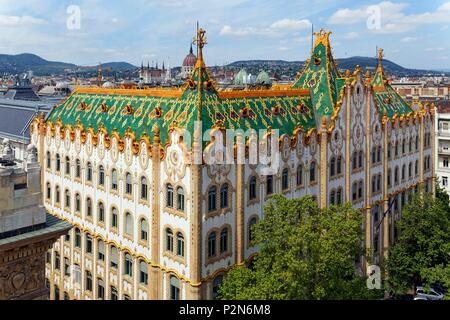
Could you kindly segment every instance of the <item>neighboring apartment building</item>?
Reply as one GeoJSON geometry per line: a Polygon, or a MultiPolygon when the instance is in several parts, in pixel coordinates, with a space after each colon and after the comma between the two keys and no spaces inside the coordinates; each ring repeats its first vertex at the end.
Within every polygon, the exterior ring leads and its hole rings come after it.
{"type": "Polygon", "coordinates": [[[438,104],[437,111],[435,119],[436,137],[436,155],[435,159],[436,163],[436,176],[438,177],[440,186],[446,190],[450,196],[450,168],[449,164],[450,156],[450,100],[445,101],[439,101],[438,104]]]}
{"type": "MultiPolygon", "coordinates": [[[[182,88],[125,89],[79,88],[65,101],[53,109],[48,118],[36,117],[32,123],[31,136],[43,167],[42,176],[46,208],[54,215],[72,223],[74,227],[69,237],[62,237],[51,251],[51,258],[58,257],[61,264],[47,263],[47,275],[51,288],[51,298],[67,296],[71,299],[213,299],[223,276],[232,266],[249,263],[259,248],[252,246],[251,226],[263,217],[263,206],[273,193],[280,193],[291,199],[311,194],[321,207],[349,202],[364,215],[365,247],[374,251],[373,263],[379,263],[396,237],[396,224],[401,210],[421,185],[425,191],[434,190],[434,106],[427,104],[408,105],[388,83],[383,71],[381,50],[377,72],[363,74],[360,68],[340,74],[332,55],[328,31],[317,32],[312,54],[299,78],[290,86],[241,90],[218,90],[203,61],[204,31],[200,29],[197,36],[198,58],[189,79],[182,88]],[[230,152],[231,159],[241,156],[246,163],[230,164],[206,164],[205,158],[198,162],[190,161],[222,144],[218,134],[226,129],[267,130],[259,141],[255,135],[233,137],[236,153],[230,152]],[[263,174],[259,165],[252,163],[253,146],[269,146],[280,146],[280,164],[275,173],[263,174]],[[275,130],[279,131],[279,141],[270,142],[275,130]],[[241,153],[238,141],[245,141],[247,147],[241,153]],[[193,136],[193,141],[183,136],[183,129],[193,136]],[[201,132],[196,125],[196,121],[202,121],[201,132]],[[383,216],[392,203],[392,211],[383,216]]],[[[369,261],[361,260],[362,271],[369,261]]]]}
{"type": "MultiPolygon", "coordinates": [[[[48,251],[59,237],[67,233],[72,227],[70,223],[62,221],[56,217],[47,214],[42,202],[40,166],[35,155],[36,151],[35,147],[29,145],[27,161],[22,164],[17,163],[9,142],[6,138],[2,144],[2,154],[0,154],[0,300],[11,299],[49,299],[49,289],[45,284],[45,257],[48,256],[48,251]]],[[[55,286],[52,290],[59,290],[55,286]]]]}

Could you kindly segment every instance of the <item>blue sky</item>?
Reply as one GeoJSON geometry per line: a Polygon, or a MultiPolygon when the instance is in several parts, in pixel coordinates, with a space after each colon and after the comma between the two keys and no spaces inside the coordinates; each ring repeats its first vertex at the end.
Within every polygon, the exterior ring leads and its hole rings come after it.
{"type": "Polygon", "coordinates": [[[196,20],[207,32],[208,44],[205,50],[205,59],[208,65],[218,65],[244,59],[269,59],[304,60],[310,52],[311,38],[311,22],[316,30],[322,27],[332,31],[331,39],[335,57],[364,56],[375,56],[376,46],[383,47],[387,58],[407,67],[422,68],[450,68],[450,0],[436,1],[338,1],[289,0],[131,0],[123,1],[89,0],[68,1],[54,0],[0,0],[0,53],[15,54],[25,52],[35,53],[47,59],[90,65],[110,61],[127,61],[139,66],[142,61],[170,61],[171,66],[178,66],[186,54],[195,31],[196,20]],[[80,11],[80,28],[69,29],[66,24],[73,11],[67,9],[74,4],[80,11]]]}

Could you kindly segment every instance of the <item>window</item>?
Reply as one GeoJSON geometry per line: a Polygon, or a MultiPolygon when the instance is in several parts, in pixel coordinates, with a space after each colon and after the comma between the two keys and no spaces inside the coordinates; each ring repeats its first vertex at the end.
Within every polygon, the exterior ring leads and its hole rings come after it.
{"type": "Polygon", "coordinates": [[[66,175],[70,175],[70,158],[67,156],[66,155],[65,162],[65,173],[66,175]]]}
{"type": "Polygon", "coordinates": [[[110,299],[113,300],[118,300],[118,293],[116,288],[115,287],[111,287],[110,290],[110,299]]]}
{"type": "Polygon", "coordinates": [[[398,155],[398,141],[396,141],[395,144],[395,152],[394,153],[396,158],[398,155]]]}
{"type": "Polygon", "coordinates": [[[91,272],[87,271],[85,273],[85,290],[90,291],[92,291],[92,276],[91,272]]]}
{"type": "Polygon", "coordinates": [[[79,194],[77,193],[76,192],[75,199],[75,210],[76,212],[80,212],[81,208],[81,199],[79,194]]]}
{"type": "Polygon", "coordinates": [[[168,184],[166,188],[167,188],[167,193],[166,206],[172,208],[173,208],[173,188],[171,184],[168,184]]]}
{"type": "Polygon", "coordinates": [[[170,252],[172,252],[174,251],[173,242],[173,231],[169,228],[167,228],[166,231],[166,250],[170,252]]]}
{"type": "Polygon", "coordinates": [[[85,249],[87,254],[91,254],[92,252],[92,237],[88,234],[86,234],[85,239],[86,249],[85,249]]]}
{"type": "Polygon", "coordinates": [[[46,197],[49,201],[51,198],[51,187],[50,183],[47,183],[46,186],[46,197]]]}
{"type": "Polygon", "coordinates": [[[80,248],[81,246],[81,234],[80,229],[76,228],[75,229],[75,240],[74,238],[75,243],[75,247],[80,248]]]}
{"type": "Polygon", "coordinates": [[[75,264],[74,267],[74,279],[75,283],[80,284],[81,282],[81,270],[79,265],[77,264],[75,264]]]}
{"type": "Polygon", "coordinates": [[[60,292],[59,287],[55,285],[54,292],[54,300],[60,300],[60,292]]]}
{"type": "Polygon", "coordinates": [[[176,236],[177,238],[177,255],[181,257],[184,257],[184,237],[179,231],[176,236]]]}
{"type": "Polygon", "coordinates": [[[389,161],[391,158],[391,147],[392,147],[390,142],[388,143],[387,152],[387,157],[389,161]]]}
{"type": "Polygon", "coordinates": [[[282,190],[287,190],[289,186],[289,182],[288,169],[285,168],[282,173],[282,190]]]}
{"type": "Polygon", "coordinates": [[[356,201],[358,197],[357,196],[357,184],[355,181],[352,186],[352,201],[356,201]]]}
{"type": "Polygon", "coordinates": [[[100,222],[104,222],[104,204],[101,202],[99,202],[98,207],[98,221],[100,222]]]}
{"type": "Polygon", "coordinates": [[[336,164],[336,174],[340,175],[342,172],[342,157],[340,156],[338,156],[336,164]]]}
{"type": "Polygon", "coordinates": [[[60,172],[61,168],[61,162],[60,155],[58,154],[56,154],[56,171],[59,172],[60,172]]]}
{"type": "Polygon", "coordinates": [[[185,207],[185,199],[184,192],[182,187],[178,187],[177,190],[177,210],[182,211],[184,211],[185,207]]]}
{"type": "Polygon", "coordinates": [[[342,200],[342,189],[340,186],[337,190],[336,197],[336,203],[337,205],[341,205],[343,201],[342,200]]]}
{"type": "Polygon", "coordinates": [[[253,226],[256,225],[257,221],[257,219],[258,218],[254,217],[250,219],[248,225],[248,242],[250,246],[251,244],[254,240],[253,226]]]}
{"type": "Polygon", "coordinates": [[[214,257],[216,254],[216,233],[212,231],[208,237],[208,257],[214,257]]]}
{"type": "Polygon", "coordinates": [[[335,163],[336,161],[334,157],[332,157],[330,161],[330,177],[333,177],[335,174],[335,163]]]}
{"type": "Polygon", "coordinates": [[[399,174],[399,169],[397,166],[394,171],[394,182],[396,186],[398,184],[399,174]]]}
{"type": "Polygon", "coordinates": [[[406,165],[404,165],[402,166],[401,177],[402,181],[404,181],[406,177],[406,165]]]}
{"type": "Polygon", "coordinates": [[[64,292],[64,300],[70,300],[69,296],[67,292],[64,292]]]}
{"type": "Polygon", "coordinates": [[[371,152],[372,156],[372,164],[375,164],[376,162],[376,149],[374,146],[372,149],[372,154],[371,152]]]}
{"type": "Polygon", "coordinates": [[[143,200],[147,200],[148,198],[148,188],[147,181],[146,177],[141,177],[141,199],[143,200]]]}
{"type": "Polygon", "coordinates": [[[88,197],[86,201],[86,214],[89,218],[90,217],[92,216],[92,202],[91,198],[88,197]]]}
{"type": "Polygon", "coordinates": [[[223,253],[228,251],[228,235],[229,233],[228,228],[225,228],[221,231],[220,236],[220,253],[223,253]]]}
{"type": "Polygon", "coordinates": [[[355,151],[352,156],[352,169],[355,170],[357,169],[358,165],[357,157],[357,153],[355,151]]]}
{"type": "Polygon", "coordinates": [[[330,205],[332,205],[336,204],[335,197],[336,193],[335,190],[332,190],[330,193],[330,205]]]}
{"type": "Polygon", "coordinates": [[[226,183],[222,185],[220,192],[220,207],[223,208],[227,208],[228,206],[228,183],[227,185],[226,183]]]}
{"type": "Polygon", "coordinates": [[[149,240],[148,239],[148,226],[147,222],[145,218],[142,218],[140,222],[140,240],[145,241],[149,240]]]}
{"type": "Polygon", "coordinates": [[[180,288],[179,281],[174,275],[170,276],[170,300],[180,300],[180,288]]]}
{"type": "Polygon", "coordinates": [[[66,208],[70,208],[71,205],[70,194],[69,190],[66,189],[65,192],[65,206],[66,208]]]}
{"type": "Polygon", "coordinates": [[[274,190],[273,185],[273,177],[272,175],[268,175],[266,178],[267,195],[271,195],[272,194],[274,190]]]}
{"type": "Polygon", "coordinates": [[[117,173],[116,169],[112,169],[111,178],[111,187],[113,190],[117,190],[118,188],[117,173]]]}
{"type": "Polygon", "coordinates": [[[76,159],[76,177],[79,178],[81,177],[81,164],[79,159],[76,159]]]}
{"type": "Polygon", "coordinates": [[[101,164],[99,167],[99,171],[98,182],[100,186],[104,186],[105,182],[105,175],[104,168],[101,164]]]}
{"type": "Polygon", "coordinates": [[[148,268],[147,263],[141,260],[139,264],[140,274],[140,283],[146,285],[148,284],[148,268]]]}
{"type": "Polygon", "coordinates": [[[363,153],[364,152],[360,151],[359,150],[358,159],[359,168],[363,168],[363,153]]]}
{"type": "Polygon", "coordinates": [[[51,169],[51,155],[49,151],[47,151],[46,156],[46,165],[47,169],[51,169]]]}
{"type": "Polygon", "coordinates": [[[126,212],[125,215],[125,233],[128,235],[132,236],[133,234],[133,221],[132,214],[128,212],[126,212]]]}
{"type": "Polygon", "coordinates": [[[360,200],[363,196],[363,181],[360,181],[358,185],[358,197],[360,200]]]}
{"type": "Polygon", "coordinates": [[[60,254],[57,252],[55,252],[54,261],[54,269],[59,270],[60,268],[60,254]]]}
{"type": "Polygon", "coordinates": [[[381,159],[381,147],[380,145],[377,149],[377,161],[379,164],[382,160],[381,159]]]}
{"type": "Polygon", "coordinates": [[[55,191],[55,201],[58,205],[60,202],[60,190],[59,186],[56,186],[55,191]]]}
{"type": "Polygon", "coordinates": [[[125,184],[126,182],[125,189],[126,194],[131,195],[132,193],[132,178],[130,173],[127,173],[126,175],[125,184]]]}
{"type": "Polygon", "coordinates": [[[221,275],[219,275],[213,280],[212,295],[213,300],[216,300],[218,296],[218,290],[223,281],[223,276],[221,275]]]}
{"type": "Polygon", "coordinates": [[[402,140],[402,154],[405,154],[406,152],[406,140],[402,140]]]}
{"type": "Polygon", "coordinates": [[[256,177],[252,176],[250,179],[249,192],[249,199],[251,200],[256,199],[256,177]]]}
{"type": "Polygon", "coordinates": [[[116,247],[115,246],[111,246],[110,253],[111,254],[110,261],[110,266],[113,268],[117,269],[118,265],[118,251],[116,247]]]}
{"type": "Polygon", "coordinates": [[[442,178],[442,185],[443,187],[447,187],[448,185],[448,177],[444,176],[442,178]]]}
{"type": "Polygon", "coordinates": [[[103,261],[105,260],[105,254],[104,250],[105,250],[104,242],[102,240],[98,240],[98,244],[97,242],[98,248],[98,260],[103,261]]]}
{"type": "Polygon", "coordinates": [[[382,182],[381,174],[378,174],[377,179],[377,190],[380,191],[381,191],[381,180],[382,182]]]}
{"type": "Polygon", "coordinates": [[[105,298],[105,293],[103,280],[99,279],[97,279],[97,298],[100,300],[104,300],[105,298]]]}
{"type": "Polygon", "coordinates": [[[314,161],[310,164],[310,182],[315,182],[316,179],[315,168],[316,165],[314,161]]]}
{"type": "Polygon", "coordinates": [[[303,185],[303,167],[302,165],[298,165],[297,167],[296,180],[297,186],[299,186],[303,185]]]}
{"type": "Polygon", "coordinates": [[[118,217],[117,210],[114,206],[111,211],[111,227],[116,228],[118,228],[118,217]]]}
{"type": "Polygon", "coordinates": [[[387,177],[387,181],[388,187],[391,187],[391,169],[388,169],[387,177]]]}
{"type": "Polygon", "coordinates": [[[416,136],[415,145],[415,149],[418,150],[419,148],[419,138],[420,137],[416,136]]]}
{"type": "Polygon", "coordinates": [[[418,175],[419,173],[419,164],[418,160],[416,160],[415,165],[415,174],[418,175]]]}
{"type": "Polygon", "coordinates": [[[86,177],[87,181],[92,181],[92,165],[89,161],[87,164],[86,177]]]}
{"type": "Polygon", "coordinates": [[[412,138],[410,138],[408,142],[408,143],[409,149],[408,147],[409,152],[412,152],[412,138]]]}
{"type": "Polygon", "coordinates": [[[213,186],[209,189],[208,194],[208,210],[209,212],[217,210],[216,209],[216,188],[217,187],[213,186]]]}
{"type": "Polygon", "coordinates": [[[443,167],[444,167],[448,168],[449,166],[449,162],[448,157],[444,157],[443,160],[443,167]]]}
{"type": "Polygon", "coordinates": [[[125,253],[124,270],[124,274],[130,276],[130,277],[132,276],[132,272],[133,264],[131,255],[129,253],[125,253]]]}
{"type": "Polygon", "coordinates": [[[412,162],[410,162],[408,168],[408,177],[411,178],[412,176],[412,162]]]}

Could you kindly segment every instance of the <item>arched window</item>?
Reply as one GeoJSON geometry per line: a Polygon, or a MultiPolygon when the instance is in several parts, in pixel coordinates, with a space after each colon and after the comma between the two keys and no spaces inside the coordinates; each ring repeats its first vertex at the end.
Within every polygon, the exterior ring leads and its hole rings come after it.
{"type": "Polygon", "coordinates": [[[105,294],[104,283],[102,279],[98,278],[97,281],[97,298],[100,300],[104,300],[105,296],[105,294]]]}
{"type": "Polygon", "coordinates": [[[253,226],[256,225],[257,221],[257,219],[256,217],[252,217],[249,221],[248,226],[248,242],[250,246],[254,240],[253,226]]]}
{"type": "Polygon", "coordinates": [[[375,164],[376,162],[376,149],[374,146],[372,149],[372,164],[375,164]]]}
{"type": "Polygon", "coordinates": [[[46,197],[49,201],[51,198],[51,187],[50,183],[47,183],[46,186],[46,197]]]}
{"type": "Polygon", "coordinates": [[[65,206],[66,208],[70,208],[71,204],[70,193],[68,189],[66,189],[65,192],[65,206]]]}
{"type": "Polygon", "coordinates": [[[111,254],[110,261],[110,266],[113,268],[117,269],[118,265],[118,251],[116,247],[115,246],[111,246],[110,253],[111,254]]]}
{"type": "Polygon", "coordinates": [[[336,195],[335,190],[332,190],[330,193],[330,205],[332,205],[336,204],[335,197],[336,195]]]}
{"type": "Polygon", "coordinates": [[[363,168],[363,153],[364,152],[360,151],[359,150],[358,159],[359,168],[363,168]]]}
{"type": "Polygon", "coordinates": [[[46,165],[47,169],[51,169],[51,155],[49,151],[47,151],[46,156],[46,165]]]}
{"type": "Polygon", "coordinates": [[[166,228],[166,250],[170,252],[172,252],[174,251],[173,240],[173,232],[170,228],[166,228]]]}
{"type": "Polygon", "coordinates": [[[61,168],[61,161],[59,153],[57,153],[56,156],[56,171],[59,172],[60,172],[61,168]]]}
{"type": "Polygon", "coordinates": [[[88,197],[86,200],[86,216],[91,217],[92,215],[92,202],[91,198],[88,197]]]}
{"type": "Polygon", "coordinates": [[[110,296],[110,300],[118,300],[118,292],[116,288],[112,286],[111,285],[110,296]]]}
{"type": "Polygon", "coordinates": [[[125,185],[126,194],[127,194],[131,195],[132,193],[132,178],[130,173],[127,173],[126,176],[126,187],[125,185]]]}
{"type": "Polygon", "coordinates": [[[208,237],[208,257],[214,257],[216,254],[216,234],[215,232],[211,232],[208,237]]]}
{"type": "Polygon", "coordinates": [[[330,164],[330,177],[333,177],[335,174],[335,169],[336,161],[334,157],[331,157],[330,164]]]}
{"type": "Polygon", "coordinates": [[[377,179],[377,190],[380,191],[381,191],[381,183],[382,179],[381,174],[378,174],[377,179]]]}
{"type": "Polygon", "coordinates": [[[168,184],[166,188],[167,188],[167,193],[166,206],[172,208],[173,208],[173,186],[170,184],[168,184]]]}
{"type": "Polygon", "coordinates": [[[89,161],[87,164],[86,177],[87,181],[92,181],[92,165],[89,161]]]}
{"type": "Polygon", "coordinates": [[[401,176],[402,181],[404,181],[406,177],[406,166],[405,163],[402,167],[401,176]]]}
{"type": "Polygon", "coordinates": [[[415,149],[418,150],[419,148],[419,138],[420,137],[416,136],[415,145],[415,149]]]}
{"type": "Polygon", "coordinates": [[[140,260],[139,264],[140,276],[140,283],[146,285],[148,284],[148,267],[146,262],[141,260],[140,260]]]}
{"type": "Polygon", "coordinates": [[[273,184],[273,177],[272,175],[268,175],[266,178],[266,186],[267,190],[266,191],[267,195],[271,195],[274,191],[273,184]]]}
{"type": "Polygon", "coordinates": [[[363,181],[360,181],[358,185],[358,199],[361,199],[363,196],[363,181]]]}
{"type": "Polygon", "coordinates": [[[394,171],[394,183],[397,184],[398,184],[399,178],[399,169],[397,166],[394,171]]]}
{"type": "Polygon", "coordinates": [[[180,300],[180,286],[178,278],[174,277],[176,276],[171,275],[170,278],[170,300],[180,300]]]}
{"type": "Polygon", "coordinates": [[[217,194],[216,188],[215,186],[211,186],[208,192],[208,210],[209,212],[217,210],[216,209],[216,199],[217,197],[216,192],[217,194]]]}
{"type": "Polygon", "coordinates": [[[81,233],[80,229],[76,228],[75,229],[75,235],[74,240],[75,244],[74,242],[75,247],[80,248],[81,246],[81,233]]]}
{"type": "Polygon", "coordinates": [[[410,138],[408,142],[409,142],[409,152],[412,152],[412,138],[410,138]]]}
{"type": "Polygon", "coordinates": [[[418,160],[416,160],[415,165],[415,175],[418,175],[419,173],[419,164],[418,160]]]}
{"type": "Polygon", "coordinates": [[[55,188],[55,201],[58,205],[60,202],[60,187],[57,185],[55,188]]]}
{"type": "Polygon", "coordinates": [[[130,212],[126,212],[125,215],[125,233],[131,236],[133,235],[133,221],[132,214],[130,212]]]}
{"type": "Polygon", "coordinates": [[[104,222],[104,204],[101,202],[99,202],[98,207],[98,221],[100,222],[104,222]]]}
{"type": "Polygon", "coordinates": [[[388,169],[387,177],[387,181],[388,187],[390,187],[392,182],[391,181],[391,173],[392,175],[391,169],[388,169]]]}
{"type": "Polygon", "coordinates": [[[213,300],[216,300],[218,296],[218,292],[219,288],[223,281],[223,276],[221,275],[219,275],[214,278],[213,283],[212,292],[212,296],[213,300]]]}
{"type": "Polygon", "coordinates": [[[98,258],[100,261],[104,261],[105,259],[105,249],[104,242],[102,240],[98,240],[98,244],[97,242],[98,248],[98,258]]]}
{"type": "Polygon", "coordinates": [[[336,174],[340,175],[342,172],[342,157],[340,156],[338,156],[336,164],[336,174]]]}
{"type": "Polygon", "coordinates": [[[66,175],[70,175],[70,159],[67,155],[65,158],[65,173],[66,175]]]}
{"type": "Polygon", "coordinates": [[[402,154],[405,154],[406,152],[406,141],[404,138],[402,141],[402,154]]]}
{"type": "Polygon", "coordinates": [[[76,193],[75,198],[75,210],[76,212],[80,212],[81,210],[81,198],[79,193],[76,193]]]}
{"type": "Polygon", "coordinates": [[[228,243],[229,233],[228,228],[225,228],[221,231],[220,236],[220,252],[221,254],[228,251],[228,243]]]}
{"type": "Polygon", "coordinates": [[[357,196],[357,184],[355,181],[352,185],[352,201],[356,201],[358,197],[357,196]]]}
{"type": "Polygon", "coordinates": [[[412,162],[410,162],[408,168],[408,177],[411,178],[412,176],[412,162]]]}
{"type": "Polygon", "coordinates": [[[396,158],[398,155],[398,141],[396,141],[395,144],[395,151],[394,152],[396,158]]]}
{"type": "Polygon", "coordinates": [[[286,167],[282,172],[282,190],[287,190],[289,187],[289,177],[288,170],[286,167]]]}
{"type": "Polygon", "coordinates": [[[377,191],[376,186],[376,176],[374,176],[376,175],[372,176],[372,192],[376,192],[377,191]]]}
{"type": "Polygon", "coordinates": [[[392,147],[390,142],[388,143],[387,152],[387,157],[389,161],[391,158],[391,149],[392,147]]]}
{"type": "Polygon", "coordinates": [[[116,169],[112,169],[111,178],[111,187],[113,190],[117,190],[118,188],[117,171],[116,169]]]}
{"type": "Polygon", "coordinates": [[[111,227],[116,228],[118,228],[118,213],[116,208],[114,206],[111,210],[111,227]]]}
{"type": "Polygon", "coordinates": [[[147,220],[144,218],[142,218],[140,222],[140,240],[145,241],[149,240],[148,239],[148,227],[147,220]]]}
{"type": "Polygon", "coordinates": [[[145,177],[141,177],[141,199],[143,200],[147,200],[148,198],[148,191],[147,178],[145,177]]]}
{"type": "Polygon", "coordinates": [[[88,291],[92,291],[92,275],[90,271],[86,271],[85,274],[85,280],[86,278],[85,285],[85,289],[88,291]]]}
{"type": "Polygon", "coordinates": [[[92,252],[92,236],[88,234],[86,234],[85,237],[85,250],[87,254],[91,254],[92,252]]]}
{"type": "Polygon", "coordinates": [[[357,153],[355,151],[352,156],[352,169],[355,170],[357,169],[358,165],[357,157],[357,153]]]}
{"type": "Polygon", "coordinates": [[[133,263],[131,255],[129,253],[125,252],[124,258],[124,275],[132,276],[133,263]]]}
{"type": "Polygon", "coordinates": [[[342,189],[340,186],[337,190],[336,197],[336,203],[337,205],[341,205],[343,201],[342,200],[342,189]]]}
{"type": "Polygon", "coordinates": [[[76,159],[76,177],[79,178],[81,177],[81,163],[79,159],[76,159]]]}
{"type": "Polygon", "coordinates": [[[185,199],[184,192],[183,188],[179,186],[177,189],[177,210],[182,211],[184,211],[185,207],[185,199]]]}
{"type": "Polygon", "coordinates": [[[99,185],[103,186],[105,183],[105,175],[104,168],[101,164],[99,167],[99,177],[98,175],[99,180],[98,181],[99,185]]]}
{"type": "Polygon", "coordinates": [[[249,199],[251,200],[256,199],[256,178],[257,177],[253,176],[250,178],[249,191],[249,199]]]}
{"type": "Polygon", "coordinates": [[[377,151],[377,161],[379,164],[382,160],[381,159],[381,152],[382,154],[381,150],[381,146],[378,146],[377,151]]]}
{"type": "Polygon", "coordinates": [[[183,234],[180,232],[178,232],[176,236],[177,242],[177,255],[181,257],[184,257],[185,253],[184,238],[183,234]]]}
{"type": "Polygon", "coordinates": [[[228,206],[228,184],[226,183],[222,185],[220,192],[220,207],[223,208],[227,208],[228,206]]]}
{"type": "Polygon", "coordinates": [[[310,168],[310,182],[315,182],[316,180],[316,170],[315,172],[316,167],[316,163],[313,161],[312,163],[311,161],[310,168]]]}
{"type": "Polygon", "coordinates": [[[303,167],[301,164],[297,166],[296,180],[297,186],[299,186],[303,185],[303,167]]]}

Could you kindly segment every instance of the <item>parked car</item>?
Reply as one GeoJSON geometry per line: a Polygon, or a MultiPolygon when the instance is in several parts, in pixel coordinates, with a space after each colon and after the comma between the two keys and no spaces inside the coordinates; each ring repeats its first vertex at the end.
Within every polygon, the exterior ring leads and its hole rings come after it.
{"type": "MultiPolygon", "coordinates": [[[[443,300],[444,296],[441,292],[432,288],[428,289],[424,287],[420,286],[417,286],[416,289],[416,293],[415,298],[417,297],[424,298],[428,300],[443,300]]],[[[419,299],[414,299],[417,300],[419,299]]]]}

